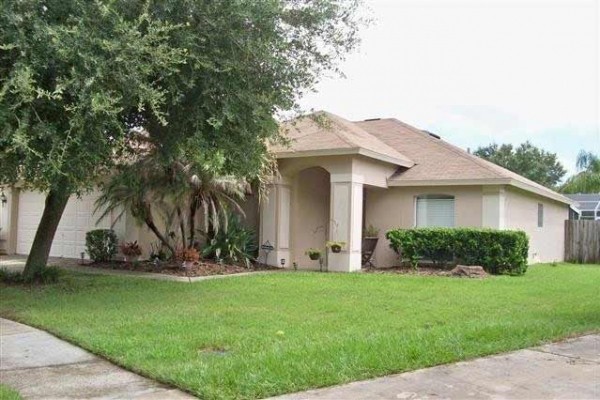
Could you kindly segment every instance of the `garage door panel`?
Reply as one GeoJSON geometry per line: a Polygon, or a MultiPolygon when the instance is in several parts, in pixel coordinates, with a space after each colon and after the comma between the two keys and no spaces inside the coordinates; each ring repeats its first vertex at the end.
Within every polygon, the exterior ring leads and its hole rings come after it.
{"type": "MultiPolygon", "coordinates": [[[[98,196],[97,191],[77,199],[74,195],[68,202],[56,232],[50,254],[54,257],[80,258],[81,252],[85,252],[85,235],[87,231],[99,228],[111,228],[111,215],[105,218],[97,224],[98,215],[94,214],[96,200],[98,196]]],[[[19,205],[17,231],[17,253],[22,254],[28,254],[30,250],[44,207],[45,196],[39,192],[23,191],[19,197],[19,205]]],[[[114,228],[119,236],[124,233],[124,221],[119,221],[114,228]]]]}

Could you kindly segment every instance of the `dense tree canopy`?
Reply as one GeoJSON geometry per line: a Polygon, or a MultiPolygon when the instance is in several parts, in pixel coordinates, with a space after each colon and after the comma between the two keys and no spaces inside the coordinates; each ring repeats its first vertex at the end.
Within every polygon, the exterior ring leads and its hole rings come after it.
{"type": "Polygon", "coordinates": [[[131,135],[143,128],[167,165],[183,148],[196,150],[195,159],[207,165],[218,165],[225,174],[247,177],[256,176],[269,165],[266,148],[268,141],[277,139],[278,133],[275,115],[281,111],[294,109],[299,95],[312,87],[324,72],[336,70],[336,62],[357,43],[357,0],[280,0],[266,1],[244,0],[120,0],[106,1],[68,0],[1,0],[0,13],[0,184],[24,183],[27,187],[47,191],[46,205],[27,265],[45,264],[53,236],[69,196],[91,187],[99,176],[113,167],[114,163],[135,150],[131,135]]]}
{"type": "Polygon", "coordinates": [[[561,191],[565,193],[600,193],[600,158],[594,153],[582,150],[579,154],[577,160],[577,167],[579,172],[573,176],[569,178],[561,188],[561,191]]]}
{"type": "Polygon", "coordinates": [[[474,151],[475,155],[508,169],[540,184],[550,188],[555,188],[566,173],[563,165],[559,162],[556,154],[548,152],[535,146],[528,141],[515,148],[510,144],[493,144],[483,147],[481,147],[474,151]]]}

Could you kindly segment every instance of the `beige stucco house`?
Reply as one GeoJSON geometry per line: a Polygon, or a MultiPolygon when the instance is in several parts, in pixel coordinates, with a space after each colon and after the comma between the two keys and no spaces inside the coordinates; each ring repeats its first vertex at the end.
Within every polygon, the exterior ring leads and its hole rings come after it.
{"type": "Polygon", "coordinates": [[[481,227],[524,230],[530,236],[530,258],[531,262],[562,260],[564,256],[564,222],[568,217],[570,199],[521,176],[477,157],[446,142],[436,135],[415,128],[395,119],[375,119],[351,122],[329,113],[322,112],[283,125],[284,133],[289,139],[289,145],[275,147],[281,177],[271,187],[268,201],[261,205],[260,220],[260,243],[268,241],[275,246],[275,256],[270,256],[270,263],[277,264],[283,258],[288,266],[294,262],[301,268],[318,268],[318,262],[310,260],[305,254],[307,248],[323,248],[327,240],[342,241],[347,244],[340,254],[328,252],[325,259],[330,271],[355,271],[361,269],[361,242],[363,226],[372,225],[380,230],[380,239],[375,254],[375,264],[380,267],[398,265],[397,256],[389,247],[384,233],[391,229],[433,226],[456,227],[481,227]]]}
{"type": "MultiPolygon", "coordinates": [[[[482,227],[525,230],[530,238],[530,258],[532,262],[562,260],[564,256],[564,220],[568,219],[570,199],[516,174],[481,159],[446,142],[437,136],[410,126],[395,119],[375,119],[351,122],[329,113],[321,112],[282,125],[282,131],[289,139],[289,143],[272,148],[277,157],[280,176],[272,183],[266,200],[259,204],[253,196],[244,205],[248,224],[258,231],[260,244],[270,243],[273,247],[266,262],[279,266],[282,258],[289,269],[295,262],[299,268],[319,269],[318,261],[311,261],[304,253],[309,248],[325,249],[326,240],[342,241],[346,243],[341,253],[327,252],[323,260],[330,271],[355,271],[361,269],[361,243],[363,226],[372,225],[381,231],[373,263],[380,267],[398,265],[397,255],[389,249],[384,232],[394,228],[411,228],[417,226],[482,227]]],[[[44,206],[44,196],[39,193],[14,189],[6,191],[7,201],[0,211],[0,246],[9,253],[28,254],[44,206]]],[[[51,256],[79,258],[85,250],[85,232],[96,227],[109,227],[116,222],[112,214],[98,224],[93,212],[97,193],[92,192],[79,199],[70,200],[58,229],[51,252],[51,256]]],[[[147,255],[154,239],[151,233],[126,216],[115,224],[114,228],[121,240],[138,240],[147,255]]],[[[265,261],[265,253],[261,251],[260,260],[265,261]]]]}

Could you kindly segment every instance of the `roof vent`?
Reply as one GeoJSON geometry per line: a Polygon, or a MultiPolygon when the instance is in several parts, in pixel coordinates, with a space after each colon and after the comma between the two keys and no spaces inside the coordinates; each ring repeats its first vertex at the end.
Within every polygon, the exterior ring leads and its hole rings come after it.
{"type": "Polygon", "coordinates": [[[442,138],[438,135],[426,130],[423,130],[424,133],[426,133],[432,137],[433,137],[437,139],[441,139],[442,138]]]}
{"type": "Polygon", "coordinates": [[[373,118],[369,119],[365,119],[364,121],[366,122],[367,121],[377,121],[382,119],[380,118],[373,118]]]}

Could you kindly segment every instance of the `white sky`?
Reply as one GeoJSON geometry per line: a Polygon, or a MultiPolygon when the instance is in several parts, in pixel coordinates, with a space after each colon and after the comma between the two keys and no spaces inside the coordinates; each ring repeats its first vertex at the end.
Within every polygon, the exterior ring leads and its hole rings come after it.
{"type": "Polygon", "coordinates": [[[318,87],[318,92],[305,96],[301,102],[303,108],[329,111],[351,120],[379,117],[393,117],[441,135],[444,139],[464,148],[473,148],[493,142],[518,144],[528,139],[536,145],[557,153],[569,172],[574,172],[576,155],[582,147],[600,154],[600,59],[599,0],[470,0],[365,0],[374,21],[372,26],[360,32],[363,39],[360,50],[351,55],[341,66],[347,78],[325,78],[318,87]]]}

